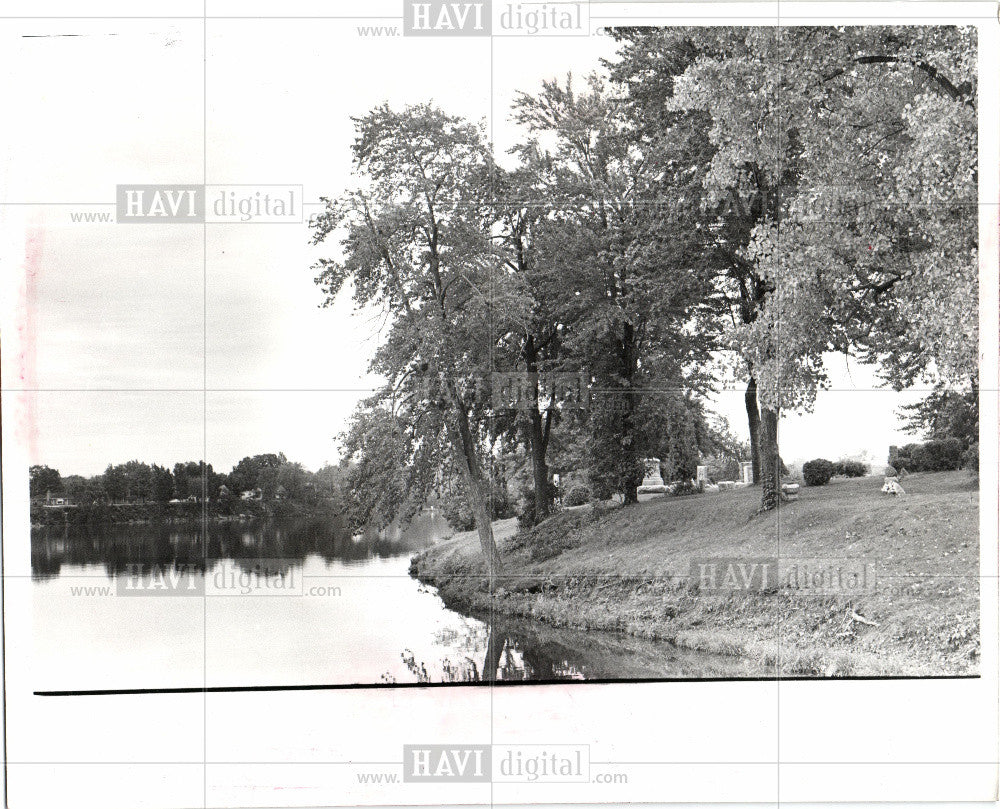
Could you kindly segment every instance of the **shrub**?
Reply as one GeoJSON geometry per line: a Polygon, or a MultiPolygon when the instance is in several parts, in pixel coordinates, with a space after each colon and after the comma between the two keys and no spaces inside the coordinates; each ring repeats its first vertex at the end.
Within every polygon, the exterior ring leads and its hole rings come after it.
{"type": "Polygon", "coordinates": [[[899,472],[891,464],[885,468],[884,475],[887,477],[899,477],[899,472]]]}
{"type": "Polygon", "coordinates": [[[511,500],[505,489],[495,488],[492,493],[490,505],[493,520],[497,520],[506,519],[515,515],[516,511],[515,505],[511,500]]]}
{"type": "Polygon", "coordinates": [[[466,503],[464,497],[458,496],[443,498],[440,504],[443,515],[450,527],[456,532],[469,531],[475,528],[475,518],[471,509],[466,503]]]}
{"type": "Polygon", "coordinates": [[[904,465],[907,470],[916,472],[929,470],[931,459],[931,455],[925,445],[921,444],[911,446],[910,463],[908,466],[904,465]]]}
{"type": "Polygon", "coordinates": [[[835,465],[831,462],[825,459],[815,459],[804,464],[802,470],[803,478],[806,484],[810,486],[818,486],[825,485],[833,475],[836,469],[835,465]]]}
{"type": "Polygon", "coordinates": [[[591,474],[589,478],[591,486],[592,494],[595,500],[602,501],[610,500],[614,495],[614,489],[610,484],[607,478],[599,475],[591,474]]]}
{"type": "Polygon", "coordinates": [[[851,478],[863,477],[868,474],[869,470],[868,465],[856,460],[845,459],[840,461],[836,465],[836,474],[851,478]]]}
{"type": "Polygon", "coordinates": [[[569,489],[564,498],[564,502],[566,506],[579,506],[584,505],[591,500],[591,493],[590,488],[584,485],[576,485],[569,489]]]}
{"type": "Polygon", "coordinates": [[[962,467],[963,449],[961,441],[957,438],[951,437],[938,440],[931,440],[924,445],[928,454],[929,471],[955,470],[962,467]]]}
{"type": "Polygon", "coordinates": [[[900,470],[905,469],[909,472],[940,471],[960,469],[963,463],[962,442],[954,437],[928,441],[922,444],[914,443],[899,447],[890,447],[889,464],[900,470]]]}
{"type": "Polygon", "coordinates": [[[668,490],[672,496],[685,496],[702,492],[702,486],[689,479],[685,479],[672,485],[668,490]]]}

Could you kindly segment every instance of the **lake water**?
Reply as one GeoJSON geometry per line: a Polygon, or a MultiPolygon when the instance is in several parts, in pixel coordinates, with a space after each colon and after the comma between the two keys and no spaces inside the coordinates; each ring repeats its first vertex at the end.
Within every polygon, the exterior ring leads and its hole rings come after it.
{"type": "Polygon", "coordinates": [[[734,659],[680,651],[671,645],[604,633],[567,630],[525,620],[486,621],[447,609],[435,590],[408,576],[409,557],[450,534],[443,520],[424,515],[394,537],[352,537],[343,527],[328,522],[257,526],[225,524],[209,526],[205,553],[197,527],[159,526],[111,526],[99,530],[35,529],[32,535],[34,688],[41,691],[109,689],[457,682],[485,680],[644,679],[735,675],[741,664],[734,659]]]}

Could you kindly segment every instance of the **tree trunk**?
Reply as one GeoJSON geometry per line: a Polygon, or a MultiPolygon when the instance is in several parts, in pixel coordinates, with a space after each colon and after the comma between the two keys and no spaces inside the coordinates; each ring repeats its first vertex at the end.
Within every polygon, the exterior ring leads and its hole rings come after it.
{"type": "Polygon", "coordinates": [[[526,369],[533,379],[532,400],[527,442],[532,462],[535,514],[536,522],[540,522],[551,513],[553,503],[548,478],[548,469],[546,461],[547,445],[547,436],[539,406],[541,380],[538,371],[538,362],[539,352],[533,335],[528,335],[524,348],[526,369]]]}
{"type": "Polygon", "coordinates": [[[486,564],[488,574],[491,578],[501,572],[501,562],[494,538],[489,505],[483,489],[481,477],[479,472],[477,460],[464,451],[462,469],[481,547],[486,564]]]}
{"type": "Polygon", "coordinates": [[[621,483],[624,504],[628,505],[638,503],[638,487],[642,480],[635,481],[635,470],[636,466],[643,467],[643,461],[637,457],[638,453],[635,450],[635,443],[633,435],[633,425],[634,399],[631,391],[624,391],[623,395],[626,406],[622,424],[622,434],[626,442],[626,448],[623,454],[623,466],[620,472],[624,474],[621,483]]]}
{"type": "Polygon", "coordinates": [[[752,480],[755,485],[761,482],[760,430],[760,414],[757,401],[757,384],[754,377],[750,376],[745,395],[745,403],[748,420],[752,469],[752,480]]]}
{"type": "Polygon", "coordinates": [[[536,405],[532,408],[529,437],[529,444],[532,460],[534,494],[536,521],[540,521],[550,514],[552,506],[551,489],[548,478],[548,468],[546,460],[546,444],[543,426],[543,418],[536,405]]]}
{"type": "Polygon", "coordinates": [[[453,386],[449,381],[448,390],[458,429],[458,444],[462,452],[461,470],[475,521],[482,551],[490,580],[490,590],[493,590],[493,577],[501,573],[502,565],[495,542],[489,505],[483,483],[482,469],[467,413],[453,386]]]}
{"type": "Polygon", "coordinates": [[[482,672],[481,679],[485,681],[494,682],[498,680],[500,661],[506,642],[506,637],[490,623],[488,627],[488,634],[487,647],[482,672]]]}
{"type": "Polygon", "coordinates": [[[626,478],[621,481],[624,505],[638,503],[638,489],[641,479],[635,480],[635,468],[643,468],[643,460],[637,451],[637,439],[634,420],[636,405],[633,383],[638,368],[636,344],[636,331],[631,323],[627,322],[623,326],[622,345],[622,375],[628,385],[622,392],[624,409],[622,423],[622,439],[625,448],[623,462],[626,478]]]}
{"type": "Polygon", "coordinates": [[[761,414],[760,435],[760,457],[762,472],[762,489],[761,512],[777,508],[781,496],[780,491],[780,465],[777,430],[778,420],[778,411],[764,407],[761,414]]]}

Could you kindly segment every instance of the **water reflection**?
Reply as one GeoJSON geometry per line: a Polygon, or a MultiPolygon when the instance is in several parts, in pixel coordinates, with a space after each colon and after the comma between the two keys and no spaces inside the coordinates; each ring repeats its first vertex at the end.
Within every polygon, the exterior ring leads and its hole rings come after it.
{"type": "Polygon", "coordinates": [[[352,537],[345,526],[326,522],[260,525],[209,525],[202,531],[171,526],[127,525],[88,531],[76,528],[34,530],[31,544],[36,689],[47,690],[216,686],[409,683],[460,683],[535,680],[613,680],[747,675],[742,660],[681,651],[669,644],[604,633],[562,629],[525,619],[488,620],[489,616],[463,615],[447,608],[435,590],[408,576],[411,554],[438,541],[448,532],[443,522],[428,515],[417,519],[409,529],[352,537]],[[273,572],[276,560],[294,571],[302,586],[295,597],[261,597],[236,590],[211,598],[115,598],[114,578],[153,568],[190,566],[208,578],[229,563],[250,572],[263,561],[273,572]]]}
{"type": "Polygon", "coordinates": [[[289,567],[300,567],[308,556],[317,556],[325,562],[357,563],[409,554],[429,546],[450,532],[445,521],[438,515],[420,515],[403,531],[396,527],[382,532],[370,531],[354,536],[340,520],[305,520],[281,524],[245,525],[228,523],[208,525],[204,528],[169,525],[112,525],[89,529],[84,527],[36,528],[31,533],[31,561],[32,579],[42,581],[57,578],[64,566],[100,566],[111,577],[138,571],[181,569],[203,573],[218,561],[229,560],[249,571],[257,560],[282,560],[289,567]]]}
{"type": "MultiPolygon", "coordinates": [[[[530,620],[505,617],[489,620],[484,617],[475,628],[469,628],[459,637],[452,631],[439,635],[439,643],[453,653],[439,661],[432,669],[409,650],[402,652],[401,658],[410,675],[418,682],[470,682],[600,680],[629,680],[747,676],[747,663],[737,658],[711,655],[680,649],[668,643],[652,641],[609,633],[562,629],[530,620]]],[[[382,681],[396,682],[391,675],[385,674],[382,681]]]]}

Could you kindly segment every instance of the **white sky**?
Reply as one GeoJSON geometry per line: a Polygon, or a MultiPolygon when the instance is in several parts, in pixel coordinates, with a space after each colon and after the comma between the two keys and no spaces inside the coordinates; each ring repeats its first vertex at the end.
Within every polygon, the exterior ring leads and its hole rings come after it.
{"type": "MultiPolygon", "coordinates": [[[[450,112],[486,123],[502,151],[518,138],[506,114],[515,92],[571,70],[581,78],[614,50],[609,38],[493,39],[486,39],[359,38],[351,20],[210,20],[208,29],[207,156],[203,150],[202,21],[5,21],[0,31],[0,64],[9,77],[0,91],[5,117],[0,185],[5,201],[45,203],[4,209],[4,251],[25,269],[16,276],[23,305],[17,327],[30,349],[3,357],[3,388],[38,388],[26,429],[33,463],[48,463],[65,473],[93,474],[132,457],[167,465],[206,456],[222,472],[245,455],[278,450],[312,468],[337,459],[335,437],[371,383],[365,368],[377,338],[370,318],[353,314],[349,299],[323,311],[310,266],[320,253],[309,247],[306,225],[208,225],[205,245],[201,226],[70,224],[70,212],[112,210],[117,183],[200,183],[207,163],[207,183],[303,184],[307,201],[334,195],[350,183],[351,119],[385,100],[396,106],[430,100],[450,112]],[[88,34],[22,38],[21,34],[88,34]]],[[[867,452],[883,461],[889,444],[904,442],[895,413],[900,404],[920,397],[875,390],[871,371],[833,359],[834,391],[820,394],[814,415],[782,419],[781,446],[786,461],[867,452]]],[[[718,396],[718,408],[739,435],[746,432],[742,393],[718,396]]]]}

